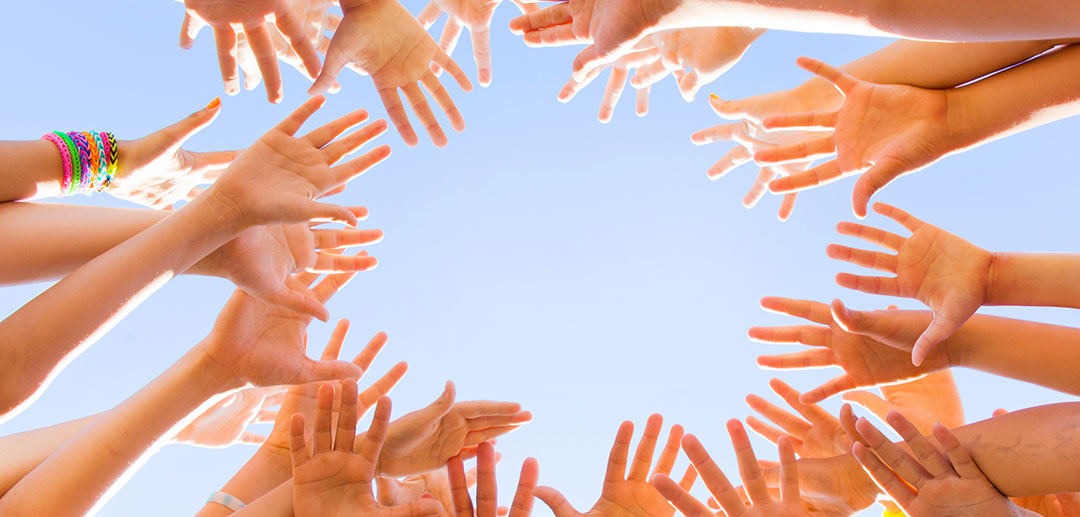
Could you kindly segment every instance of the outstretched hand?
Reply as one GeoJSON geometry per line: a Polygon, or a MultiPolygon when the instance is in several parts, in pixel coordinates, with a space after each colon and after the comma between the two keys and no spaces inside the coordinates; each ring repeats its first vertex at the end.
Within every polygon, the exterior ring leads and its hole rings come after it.
{"type": "MultiPolygon", "coordinates": [[[[489,441],[478,445],[475,480],[477,485],[475,505],[469,494],[469,483],[460,457],[452,458],[447,466],[450,488],[453,504],[453,517],[496,517],[496,515],[505,515],[504,510],[497,506],[497,490],[495,472],[497,460],[494,447],[489,441]]],[[[533,492],[539,477],[538,462],[533,458],[529,458],[523,463],[516,492],[508,513],[510,517],[527,517],[531,514],[533,503],[533,492]]]]}
{"type": "Polygon", "coordinates": [[[899,176],[925,168],[956,149],[950,129],[950,97],[947,90],[929,90],[903,85],[882,85],[862,81],[821,61],[803,57],[797,61],[799,66],[832,83],[845,97],[843,106],[836,112],[812,112],[774,116],[762,120],[765,129],[799,129],[832,130],[831,134],[786,146],[755,153],[754,160],[762,166],[826,157],[836,153],[836,158],[801,173],[772,181],[768,187],[775,193],[788,193],[824,185],[848,175],[865,172],[855,184],[852,200],[855,216],[865,217],[870,197],[899,176]]]}
{"type": "Polygon", "coordinates": [[[335,431],[332,418],[335,392],[332,385],[323,385],[319,390],[312,445],[310,454],[305,433],[305,417],[301,414],[292,415],[290,445],[293,468],[293,509],[296,516],[344,516],[361,514],[391,517],[411,517],[434,516],[439,514],[440,505],[434,499],[423,499],[404,505],[389,507],[382,506],[375,499],[372,487],[377,462],[380,455],[391,411],[390,398],[382,397],[378,402],[372,423],[368,431],[353,451],[356,434],[357,410],[357,385],[349,379],[342,384],[342,403],[335,431]]]}
{"type": "MultiPolygon", "coordinates": [[[[712,459],[694,435],[688,435],[682,440],[683,447],[711,494],[725,512],[715,514],[733,517],[795,517],[807,515],[800,497],[798,468],[793,447],[789,438],[785,436],[778,440],[781,478],[779,498],[774,498],[770,492],[745,430],[738,420],[729,420],[727,427],[738,462],[740,475],[750,502],[745,503],[736,489],[712,459]]],[[[713,511],[665,475],[658,475],[653,480],[662,495],[687,517],[713,517],[713,511]]]]}
{"type": "Polygon", "coordinates": [[[308,73],[313,76],[318,74],[321,67],[318,55],[301,22],[295,17],[287,0],[250,0],[243,2],[228,0],[185,0],[186,13],[181,27],[180,44],[181,48],[190,48],[199,31],[208,24],[213,28],[216,42],[219,62],[226,93],[234,96],[240,89],[237,67],[237,33],[236,26],[240,26],[257,61],[260,74],[265,81],[268,100],[275,103],[282,101],[283,93],[276,53],[267,22],[273,20],[275,26],[287,39],[294,52],[301,58],[308,73]]]}
{"type": "MultiPolygon", "coordinates": [[[[474,59],[477,69],[478,82],[483,87],[489,86],[492,79],[492,59],[490,27],[496,9],[503,0],[431,0],[416,18],[427,31],[444,12],[448,16],[438,45],[448,55],[452,55],[464,27],[469,29],[471,39],[474,59]]],[[[512,0],[523,13],[531,13],[539,9],[536,5],[518,0],[512,0]]]]}
{"type": "MultiPolygon", "coordinates": [[[[779,344],[804,344],[814,348],[785,354],[759,356],[756,363],[763,368],[780,369],[802,369],[832,367],[842,367],[844,373],[803,394],[799,400],[805,404],[817,403],[829,397],[852,390],[917,379],[931,372],[949,367],[950,359],[943,350],[935,350],[920,367],[912,366],[907,352],[873,338],[848,331],[838,322],[842,316],[835,320],[828,305],[812,301],[767,297],[760,300],[763,309],[805,319],[818,325],[800,325],[777,327],[752,327],[748,333],[750,339],[759,342],[779,344]]],[[[887,329],[893,339],[903,339],[906,334],[912,343],[930,318],[928,313],[907,311],[887,311],[898,313],[887,329]]]]}
{"type": "Polygon", "coordinates": [[[850,449],[850,440],[836,417],[816,404],[805,404],[799,401],[802,394],[783,381],[773,378],[769,383],[771,389],[799,414],[798,416],[769,402],[762,397],[752,394],[745,399],[748,406],[774,425],[769,424],[754,416],[747,417],[746,424],[756,433],[778,446],[781,437],[788,437],[797,455],[804,458],[825,458],[847,453],[850,449]]]}
{"type": "Polygon", "coordinates": [[[464,119],[431,67],[435,65],[449,72],[464,91],[471,91],[472,85],[459,66],[441,49],[413,16],[396,0],[342,0],[341,5],[344,16],[329,45],[326,55],[325,65],[309,92],[315,94],[327,91],[343,68],[351,64],[371,77],[390,119],[407,145],[416,146],[419,141],[402,104],[398,89],[403,93],[435,145],[441,147],[447,145],[447,137],[435,117],[421,88],[421,84],[446,114],[455,130],[462,131],[465,126],[464,119]]]}
{"type": "Polygon", "coordinates": [[[659,51],[654,60],[638,69],[631,81],[633,87],[639,89],[648,87],[673,74],[681,94],[686,102],[692,102],[701,88],[714,81],[738,63],[750,46],[766,30],[740,27],[700,27],[664,31],[653,34],[650,38],[657,44],[659,51]]]}
{"type": "MultiPolygon", "coordinates": [[[[675,512],[650,480],[652,476],[670,474],[679,452],[683,429],[678,425],[672,426],[668,439],[654,468],[651,477],[649,472],[653,459],[654,450],[664,421],[660,415],[654,414],[649,417],[628,473],[626,467],[629,450],[634,428],[632,422],[626,421],[621,424],[609,456],[607,469],[600,498],[589,511],[582,513],[577,511],[562,494],[553,488],[545,486],[537,487],[533,493],[550,507],[557,517],[567,517],[620,515],[642,517],[671,517],[675,512]]],[[[688,491],[694,484],[697,474],[693,467],[689,467],[679,484],[688,491]]]]}
{"type": "Polygon", "coordinates": [[[271,407],[281,404],[284,394],[284,387],[270,387],[268,388],[249,388],[238,391],[222,399],[197,417],[175,435],[172,442],[176,443],[211,448],[223,448],[238,444],[259,445],[265,443],[266,437],[247,431],[247,427],[253,424],[273,422],[279,412],[271,407]]]}
{"type": "Polygon", "coordinates": [[[899,412],[893,411],[886,416],[886,420],[911,448],[913,456],[892,442],[865,418],[860,418],[855,426],[867,443],[855,442],[852,451],[855,457],[880,487],[910,515],[958,516],[977,515],[1034,515],[1018,507],[996,489],[984,475],[961,442],[944,425],[936,424],[932,433],[945,452],[940,450],[916,429],[914,425],[899,412]]]}

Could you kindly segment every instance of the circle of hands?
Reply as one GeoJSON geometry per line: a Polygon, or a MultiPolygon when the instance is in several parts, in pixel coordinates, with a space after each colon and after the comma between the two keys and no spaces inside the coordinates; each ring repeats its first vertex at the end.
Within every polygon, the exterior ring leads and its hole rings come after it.
{"type": "MultiPolygon", "coordinates": [[[[211,447],[256,443],[293,470],[295,511],[302,516],[362,512],[416,515],[529,515],[535,496],[561,517],[581,515],[554,487],[538,486],[538,463],[526,459],[511,508],[496,506],[494,440],[531,420],[517,403],[455,402],[452,382],[433,404],[391,422],[389,394],[408,369],[400,362],[361,392],[353,379],[367,372],[387,339],[377,334],[352,362],[337,360],[349,323],[340,321],[319,362],[306,357],[306,327],[312,318],[328,319],[324,304],[357,273],[378,264],[365,251],[345,256],[345,249],[379,242],[382,231],[355,229],[368,210],[318,202],[390,155],[385,145],[338,166],[341,160],[388,129],[382,120],[345,135],[369,117],[361,109],[296,138],[299,128],[324,102],[315,96],[244,152],[194,153],[182,146],[218,116],[218,102],[160,131],[124,144],[111,195],[165,210],[207,194],[234,208],[248,228],[206,260],[239,287],[214,326],[215,341],[203,351],[244,387],[216,403],[172,437],[175,442],[211,447]],[[256,162],[271,173],[256,178],[228,172],[256,162]],[[266,438],[246,431],[248,424],[275,423],[266,438]],[[357,435],[357,421],[375,408],[368,432],[357,435]],[[348,224],[346,229],[319,228],[328,221],[348,224]],[[462,461],[476,457],[477,466],[466,472],[462,461]],[[467,491],[476,486],[476,505],[467,491]]],[[[829,257],[895,275],[887,278],[839,273],[838,285],[869,293],[916,298],[932,311],[854,311],[841,304],[765,297],[762,308],[809,321],[801,325],[751,328],[749,337],[758,342],[808,345],[808,350],[758,357],[760,366],[778,369],[841,367],[844,373],[803,394],[776,378],[769,386],[793,411],[749,394],[746,426],[778,447],[780,462],[758,461],[740,421],[727,423],[743,486],[734,487],[696,437],[673,425],[655,466],[652,458],[663,422],[659,415],[650,416],[627,473],[633,424],[625,421],[617,431],[600,497],[587,515],[743,515],[846,515],[872,505],[883,492],[911,515],[1021,515],[1026,510],[1078,504],[1069,494],[1009,500],[995,490],[948,428],[964,424],[963,411],[948,369],[954,359],[936,345],[949,338],[987,300],[993,255],[893,206],[877,203],[872,208],[912,232],[908,237],[858,223],[839,223],[836,231],[888,249],[895,255],[831,244],[829,257]],[[876,415],[902,436],[910,451],[898,447],[846,403],[837,418],[817,404],[836,394],[876,415]],[[692,464],[677,484],[669,476],[681,448],[692,464]],[[699,475],[712,497],[705,504],[689,494],[699,475]],[[854,459],[841,469],[832,460],[850,452],[854,459]]],[[[329,14],[330,0],[187,0],[180,45],[190,47],[202,27],[212,27],[226,93],[264,84],[270,102],[283,99],[278,61],[291,65],[313,81],[310,93],[340,90],[337,76],[344,67],[371,77],[391,121],[409,146],[419,143],[400,93],[437,147],[448,142],[424,94],[430,96],[459,132],[465,121],[439,78],[445,70],[465,92],[472,84],[451,56],[464,28],[469,29],[479,84],[487,87],[493,78],[490,27],[499,0],[432,0],[416,19],[395,0],[341,0],[342,16],[329,14]],[[438,43],[426,31],[445,13],[448,17],[438,43]]],[[[760,170],[742,204],[751,209],[768,193],[782,194],[778,218],[790,218],[798,193],[859,173],[852,197],[854,215],[865,218],[871,197],[899,176],[920,170],[963,146],[947,130],[952,109],[948,92],[866,82],[817,60],[802,57],[797,63],[817,77],[793,89],[737,100],[708,99],[711,110],[729,122],[692,134],[695,145],[727,141],[737,144],[706,172],[713,181],[752,160],[760,170]]],[[[607,69],[610,73],[597,119],[609,122],[628,82],[636,90],[636,114],[647,115],[651,87],[670,75],[687,102],[737,63],[762,30],[703,28],[657,31],[653,2],[572,0],[544,8],[514,0],[523,15],[510,23],[530,46],[588,45],[575,59],[570,78],[557,97],[566,103],[607,69]]]]}

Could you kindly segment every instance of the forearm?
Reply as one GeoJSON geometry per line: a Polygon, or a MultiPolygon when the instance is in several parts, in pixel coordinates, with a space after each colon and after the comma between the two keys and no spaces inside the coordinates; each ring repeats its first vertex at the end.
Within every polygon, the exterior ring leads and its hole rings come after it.
{"type": "MultiPolygon", "coordinates": [[[[251,503],[273,492],[273,490],[291,479],[291,460],[287,450],[279,452],[269,450],[263,445],[252,457],[220,490],[246,503],[251,503]]],[[[224,516],[233,513],[227,508],[217,503],[207,503],[196,516],[201,517],[211,517],[224,516]]],[[[291,484],[288,493],[291,511],[291,484]]],[[[273,495],[268,501],[274,500],[273,495]]],[[[261,504],[267,504],[266,500],[261,504]]]]}
{"type": "Polygon", "coordinates": [[[970,368],[1039,385],[1074,395],[1080,395],[1080,376],[1076,375],[1076,365],[1080,364],[1080,329],[1021,320],[976,314],[945,342],[952,365],[970,368]]]}
{"type": "Polygon", "coordinates": [[[1080,64],[1080,46],[1070,45],[988,78],[949,92],[949,114],[952,148],[965,149],[1080,113],[1080,77],[1074,71],[1080,64]]]}
{"type": "Polygon", "coordinates": [[[0,451],[5,451],[0,458],[0,498],[30,472],[38,466],[65,442],[80,431],[98,415],[90,416],[40,429],[28,431],[0,438],[0,451]]]}
{"type": "Polygon", "coordinates": [[[211,197],[202,196],[174,214],[83,265],[0,323],[0,341],[5,345],[0,351],[0,411],[10,418],[13,410],[25,403],[45,385],[61,364],[75,352],[96,340],[131,310],[177,273],[182,272],[229,240],[241,230],[228,209],[218,205],[211,197]]]}
{"type": "MultiPolygon", "coordinates": [[[[0,254],[0,285],[12,285],[32,282],[57,280],[169,216],[173,212],[167,211],[21,202],[0,203],[0,242],[19,242],[19,253],[0,254]]],[[[199,261],[184,273],[218,276],[218,269],[211,259],[216,253],[199,261]]]]}
{"type": "Polygon", "coordinates": [[[8,201],[32,199],[59,195],[64,171],[60,153],[53,143],[43,140],[37,141],[0,141],[0,156],[4,156],[0,164],[0,202],[8,201]]]}
{"type": "Polygon", "coordinates": [[[243,509],[230,515],[237,517],[293,517],[293,485],[290,479],[258,499],[250,503],[243,509]]]}
{"type": "Polygon", "coordinates": [[[986,300],[986,305],[1046,306],[1080,308],[1080,254],[1050,253],[995,253],[989,276],[986,300]]]}
{"type": "Polygon", "coordinates": [[[144,388],[118,406],[95,419],[11,489],[0,501],[0,515],[82,515],[92,511],[106,500],[108,496],[138,465],[192,418],[210,406],[218,395],[236,387],[230,385],[230,377],[222,373],[219,366],[202,356],[200,348],[196,347],[144,388]]]}

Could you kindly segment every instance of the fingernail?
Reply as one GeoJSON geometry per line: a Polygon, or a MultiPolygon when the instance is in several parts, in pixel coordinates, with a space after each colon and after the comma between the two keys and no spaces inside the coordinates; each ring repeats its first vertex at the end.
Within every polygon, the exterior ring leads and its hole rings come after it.
{"type": "Polygon", "coordinates": [[[720,101],[721,100],[719,96],[713,93],[714,94],[710,94],[710,98],[716,101],[720,101]]]}
{"type": "Polygon", "coordinates": [[[220,106],[220,97],[215,97],[211,102],[207,104],[205,109],[215,109],[220,106]]]}

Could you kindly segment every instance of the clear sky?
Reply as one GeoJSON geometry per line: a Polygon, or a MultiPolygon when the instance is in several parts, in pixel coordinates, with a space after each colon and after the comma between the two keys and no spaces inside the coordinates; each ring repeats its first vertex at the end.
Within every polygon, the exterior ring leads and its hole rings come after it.
{"type": "MultiPolygon", "coordinates": [[[[393,130],[379,139],[393,147],[393,157],[353,183],[340,202],[370,207],[369,227],[383,228],[387,239],[370,250],[382,263],[350,284],[329,306],[333,317],[351,318],[354,329],[342,355],[352,357],[376,330],[392,337],[375,369],[406,359],[412,368],[393,394],[396,416],[434,401],[447,379],[457,382],[459,399],[517,400],[535,414],[534,422],[498,442],[504,458],[499,477],[507,503],[523,458],[539,458],[542,484],[557,487],[582,511],[597,499],[610,444],[620,420],[632,419],[639,430],[653,411],[699,435],[723,468],[735,476],[735,464],[723,422],[750,414],[742,398],[751,391],[769,397],[767,380],[776,373],[756,369],[755,355],[780,349],[752,343],[745,336],[749,326],[789,323],[793,320],[760,311],[757,300],[766,294],[828,301],[839,296],[855,308],[880,308],[895,300],[852,293],[833,284],[834,273],[853,268],[826,258],[824,248],[837,240],[834,223],[851,218],[849,179],[803,195],[790,222],[780,224],[774,215],[780,199],[769,197],[749,212],[739,202],[757,171],[746,166],[713,184],[704,170],[727,150],[725,144],[694,148],[689,133],[719,122],[705,103],[705,93],[736,98],[793,86],[808,77],[793,62],[801,54],[841,64],[887,44],[883,39],[775,32],[764,35],[736,67],[687,105],[670,80],[654,88],[651,114],[639,120],[630,91],[607,127],[595,121],[603,83],[591,86],[567,106],[555,101],[576,49],[530,49],[504,28],[517,10],[508,2],[495,14],[493,85],[465,94],[447,84],[469,127],[440,151],[423,138],[418,148],[407,148],[393,130]]],[[[0,21],[0,42],[7,50],[0,85],[0,139],[35,139],[48,130],[111,130],[121,138],[135,138],[162,127],[205,105],[222,91],[211,33],[206,30],[189,52],[176,45],[183,7],[174,1],[112,1],[100,2],[9,2],[0,21]]],[[[986,146],[900,180],[877,197],[992,250],[1064,251],[1076,248],[1078,121],[1065,121],[986,146]]],[[[205,335],[232,287],[219,279],[184,277],[171,282],[65,370],[34,405],[0,430],[4,434],[45,426],[110,408],[147,383],[205,335]]],[[[101,515],[190,515],[246,461],[254,447],[213,450],[169,446],[150,460],[102,510],[101,515]]],[[[284,68],[285,103],[268,105],[262,88],[226,99],[220,119],[187,144],[193,151],[244,148],[304,100],[307,81],[291,68],[284,68]]],[[[970,422],[988,417],[995,408],[1017,409],[1071,398],[1024,384],[962,369],[957,376],[970,422]]],[[[358,107],[386,116],[369,79],[345,71],[337,93],[312,122],[326,121],[358,107]]],[[[1075,326],[1075,311],[993,308],[987,312],[1075,326]]],[[[3,289],[0,313],[9,314],[48,286],[39,284],[3,289]]],[[[798,389],[810,389],[835,373],[811,371],[781,375],[798,389]]],[[[468,37],[453,55],[476,83],[468,37]]],[[[310,330],[313,351],[321,348],[333,326],[316,322],[310,330]]],[[[122,206],[106,195],[64,201],[122,206]]],[[[772,445],[754,437],[760,457],[776,458],[772,445]]],[[[922,308],[913,300],[897,300],[901,308],[922,308]]],[[[423,0],[405,0],[415,14],[423,0]]],[[[549,514],[537,501],[537,515],[549,514]]]]}

